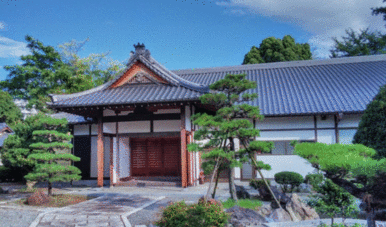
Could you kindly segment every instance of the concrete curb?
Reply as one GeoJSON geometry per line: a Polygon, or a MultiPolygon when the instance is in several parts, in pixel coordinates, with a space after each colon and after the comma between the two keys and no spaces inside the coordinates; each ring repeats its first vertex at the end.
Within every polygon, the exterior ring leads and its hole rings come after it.
{"type": "MultiPolygon", "coordinates": [[[[302,226],[307,227],[314,226],[318,226],[320,223],[331,224],[331,219],[329,218],[327,219],[323,219],[311,220],[296,222],[279,222],[263,223],[263,226],[268,227],[291,227],[302,226]]],[[[347,224],[349,226],[353,225],[356,223],[363,225],[367,225],[367,221],[365,220],[355,219],[351,219],[349,218],[345,220],[345,224],[347,224]]],[[[343,222],[342,218],[334,218],[334,223],[341,223],[343,222]]]]}
{"type": "Polygon", "coordinates": [[[121,218],[125,226],[126,227],[132,227],[132,226],[127,217],[132,214],[137,212],[163,199],[167,197],[163,196],[161,196],[150,202],[145,204],[140,207],[133,210],[125,213],[121,215],[121,218]]]}

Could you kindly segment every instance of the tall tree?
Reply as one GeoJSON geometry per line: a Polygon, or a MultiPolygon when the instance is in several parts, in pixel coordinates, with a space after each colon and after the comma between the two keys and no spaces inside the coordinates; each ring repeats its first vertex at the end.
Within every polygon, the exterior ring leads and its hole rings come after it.
{"type": "Polygon", "coordinates": [[[333,39],[334,43],[333,49],[330,50],[332,58],[341,57],[355,56],[370,55],[381,54],[386,53],[386,36],[377,31],[371,33],[368,28],[364,30],[360,30],[358,33],[351,29],[346,30],[346,36],[342,36],[342,41],[338,40],[335,36],[333,39]]]}
{"type": "Polygon", "coordinates": [[[259,47],[253,46],[249,52],[245,55],[244,59],[243,64],[255,64],[259,63],[280,62],[287,61],[308,60],[312,59],[312,55],[309,43],[296,43],[294,38],[289,35],[285,35],[282,39],[273,37],[269,37],[263,40],[259,47]]]}
{"type": "Polygon", "coordinates": [[[32,134],[35,138],[40,137],[42,141],[31,144],[30,146],[36,153],[28,155],[28,159],[34,160],[38,161],[33,171],[29,173],[24,177],[28,180],[44,182],[48,182],[48,195],[52,195],[52,182],[66,182],[74,180],[80,180],[81,178],[80,174],[81,172],[77,167],[70,165],[65,165],[58,163],[61,161],[79,161],[81,159],[69,153],[58,153],[59,150],[64,149],[71,149],[73,145],[68,142],[71,140],[72,136],[66,133],[58,131],[57,130],[61,128],[65,128],[67,125],[67,119],[55,119],[50,117],[39,119],[45,130],[35,130],[32,134]]]}
{"type": "Polygon", "coordinates": [[[5,66],[5,69],[10,72],[6,80],[0,82],[0,88],[8,92],[14,98],[29,100],[28,107],[34,106],[39,110],[44,111],[48,111],[46,107],[46,103],[49,99],[48,94],[53,93],[59,94],[64,93],[70,93],[77,92],[89,89],[93,87],[92,81],[85,76],[73,74],[73,68],[63,62],[60,55],[53,47],[43,45],[43,43],[27,35],[26,40],[28,43],[27,47],[31,50],[31,54],[21,57],[23,64],[21,65],[5,66]]]}
{"type": "MultiPolygon", "coordinates": [[[[256,99],[258,94],[251,94],[245,91],[256,87],[256,82],[245,80],[246,74],[233,75],[229,74],[222,79],[209,86],[212,92],[199,97],[202,104],[212,106],[217,110],[215,116],[204,113],[198,113],[192,116],[194,124],[200,127],[194,134],[195,140],[200,141],[208,141],[202,144],[198,143],[192,143],[188,146],[189,151],[197,151],[210,148],[210,151],[201,155],[203,159],[208,158],[216,160],[211,182],[213,181],[214,176],[218,170],[220,164],[226,164],[229,171],[229,187],[231,198],[237,201],[234,178],[234,167],[241,167],[242,163],[252,159],[253,165],[263,169],[269,169],[270,166],[255,160],[254,155],[257,151],[262,151],[269,152],[269,147],[272,147],[272,143],[259,141],[249,142],[259,135],[259,130],[254,128],[252,123],[247,119],[263,119],[258,107],[252,106],[244,103],[256,99]],[[236,139],[240,141],[244,148],[237,151],[235,148],[236,139]]],[[[210,191],[212,185],[211,183],[208,192],[210,191]]],[[[207,199],[211,194],[207,193],[207,199]]]]}
{"type": "Polygon", "coordinates": [[[0,122],[4,122],[8,124],[11,128],[18,122],[22,120],[22,115],[21,110],[17,107],[13,101],[12,97],[6,92],[0,90],[0,122]]]}
{"type": "MultiPolygon", "coordinates": [[[[372,14],[375,15],[381,15],[379,14],[383,15],[383,18],[386,22],[386,7],[375,7],[377,8],[372,8],[372,14]]],[[[383,2],[386,2],[386,0],[383,0],[383,2]]]]}
{"type": "Polygon", "coordinates": [[[65,62],[74,68],[75,75],[86,75],[90,78],[92,78],[94,86],[98,86],[105,83],[114,78],[115,75],[120,73],[124,70],[124,65],[120,62],[112,59],[107,56],[111,53],[110,52],[100,53],[97,54],[93,53],[84,58],[79,57],[79,53],[83,48],[86,43],[89,42],[89,37],[83,41],[79,41],[73,40],[59,45],[60,53],[62,57],[64,62],[65,62]]]}
{"type": "MultiPolygon", "coordinates": [[[[14,134],[9,136],[4,142],[3,147],[0,151],[3,165],[11,169],[14,174],[15,179],[20,180],[24,180],[24,176],[33,170],[34,166],[38,163],[36,161],[28,158],[29,155],[34,153],[37,151],[30,148],[30,145],[37,142],[43,142],[41,137],[33,137],[33,131],[40,130],[44,130],[44,126],[40,120],[48,117],[44,114],[40,113],[39,114],[30,116],[26,118],[23,122],[18,122],[13,128],[14,134]]],[[[60,128],[59,131],[64,133],[67,132],[67,128],[60,128]]]]}
{"type": "Polygon", "coordinates": [[[353,143],[358,143],[372,148],[377,151],[377,158],[386,158],[386,102],[386,85],[380,88],[378,94],[374,98],[368,105],[364,113],[361,118],[358,129],[354,136],[353,143]]]}
{"type": "Polygon", "coordinates": [[[361,207],[367,212],[367,223],[369,227],[375,227],[375,210],[386,208],[386,158],[379,160],[374,159],[376,151],[361,144],[351,144],[347,145],[341,144],[333,144],[329,145],[321,143],[301,143],[295,145],[295,153],[311,162],[313,167],[324,172],[324,176],[329,179],[352,195],[362,200],[361,207]]]}

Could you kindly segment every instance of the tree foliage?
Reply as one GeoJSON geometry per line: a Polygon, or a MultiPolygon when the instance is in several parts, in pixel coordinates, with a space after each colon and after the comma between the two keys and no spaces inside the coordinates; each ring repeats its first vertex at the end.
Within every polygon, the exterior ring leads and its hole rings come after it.
{"type": "Polygon", "coordinates": [[[59,150],[64,149],[71,149],[73,145],[68,142],[71,140],[72,136],[64,132],[56,131],[67,126],[67,119],[55,119],[50,117],[46,117],[39,120],[45,130],[34,130],[32,134],[34,138],[40,138],[39,142],[32,143],[29,147],[35,150],[33,154],[28,155],[28,159],[33,160],[37,162],[32,172],[28,173],[25,177],[27,180],[36,181],[48,181],[48,194],[51,195],[52,186],[52,182],[66,182],[74,180],[80,180],[81,178],[80,174],[81,172],[77,167],[69,165],[60,164],[60,161],[79,161],[81,159],[69,153],[58,153],[59,150]]]}
{"type": "Polygon", "coordinates": [[[249,52],[245,55],[244,59],[243,64],[253,64],[275,62],[291,61],[302,60],[308,60],[312,59],[312,54],[310,50],[310,45],[307,43],[296,43],[294,38],[289,35],[285,35],[283,39],[272,37],[267,38],[263,40],[259,47],[253,46],[249,52]]]}
{"type": "Polygon", "coordinates": [[[335,36],[333,39],[334,43],[333,49],[329,52],[331,52],[331,58],[341,57],[356,56],[369,55],[382,54],[386,53],[386,36],[377,31],[371,32],[370,33],[369,29],[361,30],[357,33],[352,29],[347,29],[346,32],[346,36],[341,37],[342,41],[338,40],[335,36]]]}
{"type": "MultiPolygon", "coordinates": [[[[231,198],[237,200],[234,182],[234,167],[241,167],[242,163],[254,158],[255,152],[263,150],[269,151],[269,147],[272,143],[254,141],[249,142],[259,135],[259,130],[255,129],[249,119],[263,119],[258,107],[251,106],[245,103],[256,98],[258,94],[252,94],[245,91],[256,87],[256,83],[245,79],[245,74],[234,75],[228,74],[225,78],[216,82],[210,86],[211,92],[201,96],[200,100],[203,105],[208,105],[213,107],[217,110],[215,115],[210,115],[206,113],[198,113],[192,116],[193,123],[199,126],[199,130],[195,131],[194,137],[196,141],[208,141],[204,143],[192,143],[187,147],[191,151],[210,150],[202,155],[202,159],[208,159],[215,160],[215,165],[212,180],[214,175],[218,170],[220,163],[225,164],[229,170],[229,181],[231,198]],[[240,141],[244,148],[237,151],[235,148],[236,139],[240,141]]],[[[255,159],[254,165],[258,168],[270,169],[270,167],[263,163],[258,166],[255,159]]]]}
{"type": "Polygon", "coordinates": [[[0,122],[5,122],[6,124],[12,128],[17,122],[21,121],[22,117],[22,115],[21,110],[17,107],[13,101],[12,97],[6,92],[0,90],[0,122]]]}
{"type": "Polygon", "coordinates": [[[41,42],[28,35],[27,34],[26,39],[31,54],[21,57],[22,65],[5,66],[5,70],[9,71],[9,74],[6,80],[0,82],[0,87],[9,92],[12,97],[15,98],[29,100],[28,107],[35,106],[38,110],[47,111],[46,107],[46,103],[49,99],[48,94],[53,93],[60,94],[77,92],[92,88],[92,84],[88,83],[88,78],[76,75],[73,75],[73,69],[62,61],[60,54],[51,46],[46,46],[41,42]]]}
{"type": "MultiPolygon", "coordinates": [[[[4,142],[3,147],[1,151],[3,165],[11,169],[14,174],[17,180],[23,180],[25,175],[32,171],[38,161],[30,159],[27,157],[31,154],[37,153],[38,151],[31,148],[30,145],[36,143],[43,142],[43,138],[38,136],[33,137],[33,132],[37,130],[45,130],[42,120],[49,117],[44,114],[40,113],[39,114],[30,116],[26,118],[23,122],[18,122],[13,128],[14,134],[9,136],[4,142]]],[[[56,130],[62,134],[68,132],[68,128],[64,126],[56,130]]]]}
{"type": "Polygon", "coordinates": [[[372,148],[376,150],[378,158],[386,158],[386,95],[386,85],[380,88],[378,94],[374,98],[368,105],[364,113],[361,118],[358,129],[354,137],[353,143],[358,143],[372,148]]]}
{"type": "Polygon", "coordinates": [[[125,66],[120,62],[112,59],[108,57],[109,52],[101,53],[93,53],[86,57],[82,59],[79,55],[79,51],[83,50],[84,45],[89,41],[89,37],[83,41],[79,41],[73,40],[59,45],[60,53],[62,57],[64,62],[72,67],[75,75],[86,77],[92,80],[93,86],[98,86],[103,84],[114,78],[113,76],[122,72],[125,66]]]}
{"type": "Polygon", "coordinates": [[[333,144],[329,145],[321,143],[303,143],[295,145],[295,153],[308,160],[315,168],[324,172],[325,177],[329,179],[352,195],[362,200],[363,207],[367,212],[369,226],[374,226],[374,209],[385,208],[386,206],[386,159],[384,158],[379,160],[375,159],[376,151],[361,144],[351,144],[347,145],[341,144],[333,144]]]}

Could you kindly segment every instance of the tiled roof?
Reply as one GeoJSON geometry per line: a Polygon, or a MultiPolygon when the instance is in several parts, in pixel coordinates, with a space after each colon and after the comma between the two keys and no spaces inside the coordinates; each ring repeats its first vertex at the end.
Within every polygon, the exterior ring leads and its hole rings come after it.
{"type": "Polygon", "coordinates": [[[51,117],[58,119],[66,118],[69,124],[79,124],[89,122],[93,121],[92,120],[91,118],[88,118],[86,121],[83,116],[81,116],[64,112],[60,112],[58,113],[52,114],[51,117]]]}
{"type": "MultiPolygon", "coordinates": [[[[204,88],[228,74],[234,74],[247,73],[247,79],[257,81],[257,88],[248,92],[259,93],[259,98],[249,104],[260,107],[262,114],[266,116],[279,115],[298,115],[307,114],[363,112],[367,105],[378,92],[379,87],[386,84],[386,55],[354,57],[322,60],[316,60],[248,65],[187,70],[168,71],[157,63],[152,70],[159,70],[158,74],[162,74],[171,84],[167,85],[161,84],[145,84],[127,85],[114,88],[108,88],[111,82],[85,92],[72,95],[54,96],[52,106],[53,107],[98,106],[103,105],[168,102],[196,100],[205,92],[198,87],[204,88]],[[172,85],[178,81],[178,86],[172,85]]],[[[134,54],[129,62],[128,67],[136,60],[148,62],[149,65],[155,60],[143,53],[138,55],[134,54]]],[[[113,82],[117,80],[118,76],[113,82]]]]}
{"type": "Polygon", "coordinates": [[[378,92],[381,85],[386,85],[386,55],[354,57],[336,59],[273,63],[212,68],[188,70],[176,70],[175,73],[184,78],[193,82],[208,85],[222,78],[227,74],[232,74],[247,73],[247,79],[252,80],[257,82],[257,88],[248,92],[254,93],[258,93],[259,98],[249,104],[257,106],[261,109],[261,113],[266,116],[275,115],[285,115],[325,113],[348,112],[361,112],[365,110],[366,106],[374,97],[378,92]]]}

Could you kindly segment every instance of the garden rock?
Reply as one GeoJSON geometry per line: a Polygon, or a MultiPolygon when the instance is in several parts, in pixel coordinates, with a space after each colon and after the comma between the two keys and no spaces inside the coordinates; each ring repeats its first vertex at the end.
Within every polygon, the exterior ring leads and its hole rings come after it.
{"type": "Polygon", "coordinates": [[[267,216],[272,213],[272,209],[270,205],[264,204],[266,205],[261,206],[257,211],[260,215],[264,217],[267,216]]]}
{"type": "Polygon", "coordinates": [[[290,216],[287,211],[281,208],[277,209],[275,209],[271,214],[267,216],[267,218],[273,220],[275,222],[283,222],[292,221],[290,216]]]}
{"type": "Polygon", "coordinates": [[[237,198],[240,199],[249,199],[250,197],[250,195],[246,189],[242,186],[235,185],[237,198]]]}
{"type": "Polygon", "coordinates": [[[225,212],[230,213],[230,217],[229,222],[231,224],[235,227],[254,226],[262,226],[263,223],[267,223],[266,219],[256,211],[255,210],[243,208],[238,206],[234,206],[225,212]]]}
{"type": "MultiPolygon", "coordinates": [[[[290,201],[290,197],[288,196],[284,193],[280,191],[279,190],[276,186],[271,186],[271,189],[277,200],[279,201],[282,208],[286,206],[286,204],[290,201]]],[[[271,204],[271,206],[274,210],[275,209],[279,208],[274,200],[271,204]]]]}
{"type": "Polygon", "coordinates": [[[315,210],[304,203],[301,200],[297,194],[292,194],[290,198],[290,201],[286,204],[285,208],[288,212],[291,217],[292,221],[295,221],[312,220],[319,219],[319,216],[315,210]]]}
{"type": "Polygon", "coordinates": [[[48,195],[43,192],[43,190],[37,190],[37,191],[27,198],[27,203],[30,205],[40,205],[45,204],[49,202],[49,198],[48,195]]]}

